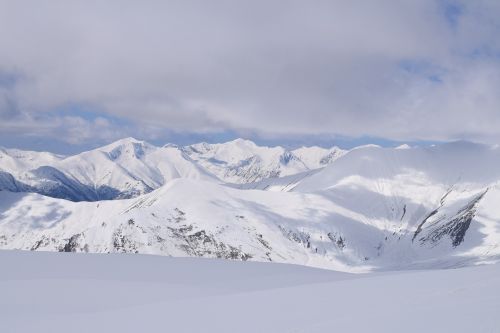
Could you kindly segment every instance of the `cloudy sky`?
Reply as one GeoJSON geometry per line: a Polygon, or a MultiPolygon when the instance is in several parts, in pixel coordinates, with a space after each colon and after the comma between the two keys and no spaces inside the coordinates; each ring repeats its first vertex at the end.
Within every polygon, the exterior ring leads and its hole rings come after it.
{"type": "Polygon", "coordinates": [[[500,1],[397,0],[361,1],[216,1],[17,1],[0,0],[0,145],[57,149],[92,146],[130,135],[155,142],[221,141],[239,136],[265,141],[302,143],[372,140],[383,142],[402,141],[442,141],[460,139],[500,143],[500,1]]]}

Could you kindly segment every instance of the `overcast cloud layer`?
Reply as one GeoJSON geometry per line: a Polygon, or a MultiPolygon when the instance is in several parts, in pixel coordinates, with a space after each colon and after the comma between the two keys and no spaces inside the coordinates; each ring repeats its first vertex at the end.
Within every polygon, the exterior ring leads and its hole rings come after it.
{"type": "Polygon", "coordinates": [[[463,139],[500,142],[500,1],[377,1],[48,1],[0,1],[0,134],[64,138],[73,143],[98,138],[105,140],[127,135],[154,137],[165,131],[203,133],[228,131],[266,136],[315,135],[373,136],[396,140],[444,140],[463,139]]]}

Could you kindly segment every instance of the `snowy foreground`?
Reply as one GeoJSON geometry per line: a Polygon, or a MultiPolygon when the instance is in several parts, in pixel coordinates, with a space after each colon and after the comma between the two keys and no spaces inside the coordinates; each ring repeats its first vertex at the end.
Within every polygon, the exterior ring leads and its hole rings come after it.
{"type": "Polygon", "coordinates": [[[277,332],[497,332],[500,325],[500,268],[498,264],[446,270],[410,271],[393,273],[351,274],[283,264],[228,261],[196,258],[172,258],[156,256],[118,254],[90,254],[0,251],[2,270],[0,277],[0,318],[1,332],[277,332]]]}

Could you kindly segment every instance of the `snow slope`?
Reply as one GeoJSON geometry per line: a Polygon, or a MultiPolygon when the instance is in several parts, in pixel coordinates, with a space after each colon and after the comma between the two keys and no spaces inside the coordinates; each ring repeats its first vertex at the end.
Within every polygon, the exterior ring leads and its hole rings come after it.
{"type": "Polygon", "coordinates": [[[312,191],[331,188],[340,182],[353,177],[374,180],[395,178],[404,175],[411,175],[419,181],[425,181],[443,185],[448,187],[460,183],[475,186],[486,186],[500,180],[500,169],[494,166],[500,165],[500,148],[496,146],[485,145],[466,142],[453,142],[439,145],[401,149],[397,148],[383,148],[375,146],[358,147],[350,151],[320,172],[297,187],[296,190],[303,191],[312,191]]]}
{"type": "Polygon", "coordinates": [[[289,265],[233,262],[212,260],[121,255],[90,255],[10,252],[1,251],[2,272],[0,279],[0,320],[4,332],[132,332],[157,331],[180,332],[260,332],[285,333],[294,332],[313,333],[338,331],[343,332],[495,332],[500,325],[498,314],[500,307],[500,265],[492,265],[451,270],[419,271],[377,274],[353,275],[289,265]]]}
{"type": "Polygon", "coordinates": [[[314,169],[311,170],[287,176],[270,178],[265,178],[259,181],[249,183],[235,184],[225,184],[228,186],[239,189],[255,189],[269,191],[277,191],[286,192],[291,191],[306,178],[311,176],[321,171],[321,169],[314,169]]]}
{"type": "Polygon", "coordinates": [[[136,199],[78,203],[31,194],[0,192],[0,248],[77,252],[126,252],[181,256],[219,257],[229,259],[291,263],[352,272],[393,269],[451,267],[498,261],[500,257],[500,230],[498,226],[500,212],[496,204],[500,198],[499,187],[492,187],[485,193],[460,192],[449,194],[438,214],[430,214],[435,208],[431,201],[419,203],[408,201],[405,208],[410,216],[402,219],[388,204],[401,199],[384,198],[370,192],[325,192],[311,193],[240,190],[209,182],[185,179],[177,179],[150,193],[136,199]]]}
{"type": "Polygon", "coordinates": [[[178,256],[200,256],[247,260],[287,262],[353,271],[360,270],[359,266],[364,266],[364,262],[354,251],[341,249],[334,239],[338,228],[325,222],[328,215],[335,213],[331,203],[318,196],[290,193],[238,190],[212,183],[178,178],[157,190],[136,199],[93,202],[73,202],[31,194],[0,192],[0,198],[2,215],[0,219],[0,248],[35,250],[93,252],[133,252],[178,256]]]}

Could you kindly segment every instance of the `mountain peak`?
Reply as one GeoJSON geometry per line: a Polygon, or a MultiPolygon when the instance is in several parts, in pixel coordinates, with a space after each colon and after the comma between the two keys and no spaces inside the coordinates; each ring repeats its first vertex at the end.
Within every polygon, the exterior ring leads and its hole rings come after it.
{"type": "Polygon", "coordinates": [[[116,145],[123,144],[129,144],[134,143],[141,144],[145,143],[145,141],[139,140],[133,137],[127,137],[118,140],[111,144],[118,144],[116,145]]]}
{"type": "Polygon", "coordinates": [[[133,146],[148,147],[154,147],[154,146],[145,141],[139,140],[135,138],[131,137],[125,137],[127,138],[120,139],[114,142],[100,148],[97,149],[99,150],[108,152],[110,151],[120,147],[129,147],[133,146]]]}
{"type": "Polygon", "coordinates": [[[258,146],[252,141],[247,139],[239,138],[238,138],[231,141],[226,142],[225,144],[234,144],[240,146],[251,146],[253,147],[258,146]]]}
{"type": "Polygon", "coordinates": [[[176,149],[182,148],[178,145],[173,143],[168,143],[164,145],[163,144],[163,148],[178,148],[176,149]]]}
{"type": "Polygon", "coordinates": [[[145,154],[145,151],[150,150],[156,148],[156,147],[144,141],[139,140],[132,137],[128,137],[116,141],[103,147],[96,149],[107,154],[112,161],[124,156],[127,156],[139,159],[145,154]]]}

